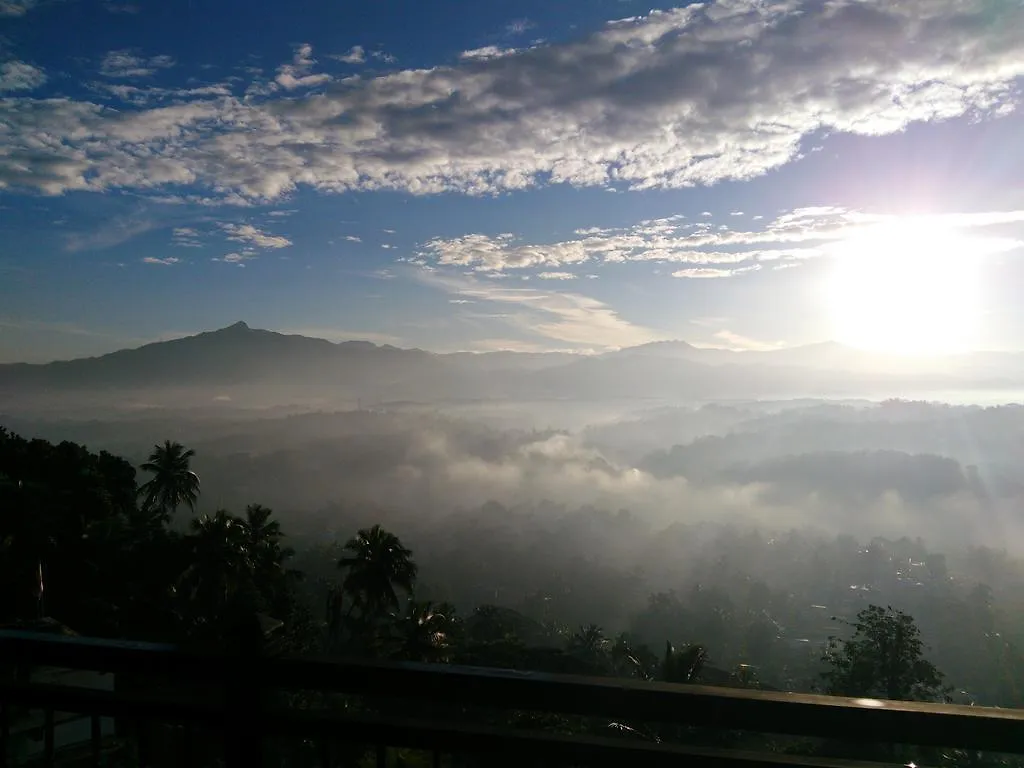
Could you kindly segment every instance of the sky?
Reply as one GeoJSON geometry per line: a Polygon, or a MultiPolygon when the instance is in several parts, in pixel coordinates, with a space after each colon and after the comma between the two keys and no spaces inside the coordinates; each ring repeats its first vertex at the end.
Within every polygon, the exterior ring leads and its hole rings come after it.
{"type": "Polygon", "coordinates": [[[1024,350],[1024,114],[1024,1],[1015,0],[729,0],[700,4],[621,0],[491,0],[485,3],[408,0],[298,0],[292,4],[220,0],[0,0],[0,362],[36,362],[92,355],[235,323],[338,340],[355,339],[435,350],[599,351],[668,339],[735,349],[769,349],[831,340],[901,354],[941,354],[973,349],[1024,350]]]}

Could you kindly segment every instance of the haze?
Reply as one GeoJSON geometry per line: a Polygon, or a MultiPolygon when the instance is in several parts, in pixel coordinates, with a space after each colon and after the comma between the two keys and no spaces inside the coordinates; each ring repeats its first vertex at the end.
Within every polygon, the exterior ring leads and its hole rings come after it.
{"type": "MultiPolygon", "coordinates": [[[[707,648],[712,682],[735,685],[752,666],[766,687],[818,691],[831,624],[876,604],[912,613],[959,701],[1023,707],[1024,587],[1024,156],[1023,152],[1024,4],[983,0],[901,0],[650,2],[428,4],[401,0],[365,8],[319,0],[294,10],[223,3],[0,0],[0,448],[0,492],[24,500],[21,476],[37,451],[36,482],[110,502],[75,485],[108,471],[95,468],[122,456],[125,507],[167,538],[184,575],[145,577],[178,596],[197,572],[201,537],[240,523],[247,505],[266,505],[289,538],[273,573],[293,567],[308,576],[258,606],[321,650],[387,656],[365,638],[391,637],[393,618],[429,600],[474,617],[496,606],[514,613],[523,644],[579,651],[576,629],[592,625],[659,653],[665,642],[707,648]],[[322,605],[348,589],[338,576],[345,541],[377,524],[401,538],[420,568],[377,603],[357,590],[345,606],[367,625],[352,630],[322,605]],[[154,458],[175,449],[189,493],[156,503],[154,458]]],[[[207,612],[162,624],[94,624],[78,596],[53,599],[87,632],[213,644],[225,586],[207,612]]],[[[11,579],[39,585],[59,546],[23,544],[26,529],[10,525],[11,579]]],[[[507,660],[450,651],[442,659],[502,666],[507,660]]]]}

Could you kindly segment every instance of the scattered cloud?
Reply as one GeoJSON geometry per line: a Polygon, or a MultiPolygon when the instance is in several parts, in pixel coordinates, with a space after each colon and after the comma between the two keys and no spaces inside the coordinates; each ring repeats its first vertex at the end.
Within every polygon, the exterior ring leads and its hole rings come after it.
{"type": "Polygon", "coordinates": [[[257,258],[255,251],[250,249],[239,252],[232,252],[218,258],[213,258],[212,260],[230,264],[234,264],[238,266],[245,266],[245,261],[257,258]]]}
{"type": "MultiPolygon", "coordinates": [[[[1024,210],[937,214],[913,217],[868,213],[839,207],[813,207],[784,212],[762,228],[734,229],[702,223],[688,223],[684,215],[644,220],[630,227],[614,228],[590,227],[575,230],[576,238],[550,243],[521,243],[512,232],[495,235],[470,234],[448,239],[436,238],[423,243],[415,254],[419,260],[437,267],[470,268],[480,273],[500,274],[510,270],[537,268],[550,269],[586,263],[609,264],[631,262],[682,263],[693,266],[673,272],[674,276],[696,278],[727,277],[752,271],[764,263],[795,265],[833,252],[842,243],[895,225],[925,231],[977,230],[1024,222],[1024,210]]],[[[989,236],[980,232],[971,234],[972,248],[976,254],[1004,251],[1024,246],[1021,239],[989,236]]]]}
{"type": "Polygon", "coordinates": [[[175,60],[169,55],[160,55],[149,57],[140,56],[136,49],[122,49],[108,52],[101,63],[100,72],[103,76],[113,78],[148,77],[160,70],[175,66],[175,60]]]}
{"type": "Polygon", "coordinates": [[[362,239],[360,237],[352,235],[346,235],[342,238],[346,241],[358,243],[362,243],[362,239]]]}
{"type": "Polygon", "coordinates": [[[38,4],[38,0],[0,0],[0,17],[13,17],[24,16],[38,4]]]}
{"type": "Polygon", "coordinates": [[[173,257],[160,258],[156,257],[144,257],[141,261],[146,264],[161,265],[168,266],[177,264],[181,262],[181,258],[173,257]]]}
{"type": "Polygon", "coordinates": [[[381,245],[382,250],[383,249],[394,249],[398,246],[391,244],[386,243],[381,245]]]}
{"type": "Polygon", "coordinates": [[[730,277],[748,272],[760,270],[761,264],[755,264],[747,266],[733,268],[711,267],[707,267],[685,268],[672,272],[672,277],[678,278],[701,279],[710,279],[730,277]]]}
{"type": "Polygon", "coordinates": [[[114,218],[104,223],[94,230],[89,231],[71,232],[64,236],[65,251],[73,252],[101,250],[119,245],[160,226],[157,221],[145,216],[126,216],[114,218]]]}
{"type": "Polygon", "coordinates": [[[573,273],[561,271],[545,271],[547,272],[542,272],[536,275],[539,279],[548,280],[572,280],[577,277],[573,273]]]}
{"type": "Polygon", "coordinates": [[[662,339],[662,335],[650,329],[629,322],[601,301],[579,294],[528,288],[511,287],[473,278],[442,275],[428,270],[419,270],[418,277],[421,281],[456,295],[456,301],[473,300],[513,306],[514,310],[500,315],[500,319],[515,326],[518,330],[563,343],[592,349],[627,347],[662,339]]]}
{"type": "MultiPolygon", "coordinates": [[[[5,153],[0,159],[0,185],[56,194],[71,190],[144,189],[191,183],[206,195],[265,201],[286,196],[302,185],[329,192],[392,189],[418,194],[449,192],[488,194],[546,184],[629,189],[676,188],[755,178],[796,159],[807,136],[830,132],[875,136],[901,132],[911,124],[1005,114],[1016,103],[1015,86],[1024,73],[1018,30],[1024,27],[1024,4],[978,0],[909,0],[893,3],[860,0],[692,4],[608,24],[581,39],[535,46],[504,56],[354,78],[310,101],[279,92],[325,83],[330,76],[312,73],[311,46],[299,46],[291,63],[279,67],[275,83],[255,84],[270,99],[229,96],[125,113],[77,99],[18,99],[0,106],[5,153]]],[[[143,76],[174,63],[169,57],[144,58],[133,51],[115,51],[103,67],[109,77],[143,76]]],[[[365,55],[384,62],[387,54],[377,51],[365,55]]]]}
{"type": "Polygon", "coordinates": [[[0,62],[0,92],[23,90],[32,90],[46,83],[47,77],[43,70],[25,62],[17,61],[0,62]]]}
{"type": "Polygon", "coordinates": [[[141,7],[138,5],[127,3],[112,2],[108,0],[102,4],[109,13],[135,15],[141,13],[141,7]]]}
{"type": "Polygon", "coordinates": [[[361,46],[357,45],[352,47],[349,51],[343,54],[332,54],[327,57],[348,64],[363,64],[366,60],[365,49],[361,46]]]}
{"type": "Polygon", "coordinates": [[[375,59],[383,62],[387,64],[392,64],[397,62],[397,58],[393,55],[383,51],[379,50],[370,53],[370,56],[375,59]]]}
{"type": "Polygon", "coordinates": [[[283,210],[279,210],[271,211],[267,214],[272,217],[286,217],[298,212],[298,209],[287,209],[283,210]]]}
{"type": "Polygon", "coordinates": [[[177,246],[181,247],[196,248],[202,248],[203,244],[200,240],[200,233],[197,229],[189,227],[175,227],[172,233],[172,243],[177,246]]]}
{"type": "Polygon", "coordinates": [[[229,84],[221,83],[185,88],[168,88],[152,86],[139,86],[120,83],[97,82],[89,85],[93,90],[134,106],[146,106],[169,100],[191,100],[229,96],[233,93],[229,84]]]}
{"type": "Polygon", "coordinates": [[[332,79],[330,75],[324,74],[313,74],[311,70],[316,62],[312,57],[312,45],[305,43],[296,47],[292,63],[282,65],[278,68],[275,82],[286,90],[294,90],[300,88],[307,88],[326,83],[332,79]]]}
{"type": "Polygon", "coordinates": [[[535,24],[528,18],[521,18],[513,21],[506,25],[505,30],[506,34],[511,35],[518,35],[522,34],[528,30],[534,28],[535,24]]]}
{"type": "Polygon", "coordinates": [[[449,299],[447,303],[458,305],[467,305],[476,303],[474,300],[461,298],[454,299],[449,299]]]}
{"type": "Polygon", "coordinates": [[[387,234],[395,234],[397,230],[391,229],[383,229],[382,231],[387,234]]]}
{"type": "Polygon", "coordinates": [[[250,224],[220,223],[220,227],[226,234],[228,240],[244,243],[261,248],[270,249],[276,249],[290,247],[293,243],[286,237],[267,233],[250,224]]]}
{"type": "Polygon", "coordinates": [[[492,45],[464,51],[459,54],[460,60],[483,60],[496,58],[510,55],[516,53],[516,49],[510,48],[502,48],[492,45]]]}

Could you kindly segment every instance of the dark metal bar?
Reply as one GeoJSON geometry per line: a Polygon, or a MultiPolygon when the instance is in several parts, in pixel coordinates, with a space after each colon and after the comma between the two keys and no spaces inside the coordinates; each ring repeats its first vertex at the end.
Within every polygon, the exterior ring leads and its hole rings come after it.
{"type": "Polygon", "coordinates": [[[55,751],[55,732],[54,711],[51,707],[44,710],[44,765],[50,768],[54,765],[55,751]]]}
{"type": "Polygon", "coordinates": [[[432,764],[433,768],[441,768],[441,752],[435,748],[432,753],[432,764]]]}
{"type": "MultiPolygon", "coordinates": [[[[644,722],[670,722],[690,725],[851,740],[943,746],[1024,754],[1024,711],[794,694],[452,666],[341,660],[260,658],[257,673],[248,680],[258,687],[249,692],[257,702],[260,692],[272,688],[334,691],[371,697],[393,697],[484,708],[542,710],[644,722]]],[[[219,656],[188,653],[163,645],[59,637],[14,631],[0,631],[0,656],[27,663],[141,674],[224,684],[233,666],[219,656]]],[[[224,705],[194,695],[175,698],[29,684],[0,684],[0,702],[104,715],[141,715],[224,726],[224,705]]]]}
{"type": "Polygon", "coordinates": [[[436,750],[451,753],[495,754],[522,758],[524,764],[537,765],[540,755],[548,765],[559,764],[669,766],[676,767],[689,763],[711,768],[883,768],[877,764],[861,761],[777,753],[760,753],[596,737],[581,736],[416,719],[337,715],[325,713],[294,713],[274,718],[275,727],[295,734],[310,735],[329,733],[342,740],[355,742],[373,740],[377,745],[377,764],[382,765],[383,745],[422,750],[436,750]]]}
{"type": "Polygon", "coordinates": [[[377,768],[386,768],[387,762],[387,748],[384,743],[378,742],[376,748],[376,762],[377,768]]]}
{"type": "Polygon", "coordinates": [[[101,716],[93,714],[90,719],[90,732],[91,760],[93,768],[99,768],[101,760],[101,743],[102,739],[101,722],[101,716]]]}
{"type": "Polygon", "coordinates": [[[330,737],[326,737],[319,740],[320,756],[321,768],[331,768],[332,764],[332,743],[330,737]]]}
{"type": "Polygon", "coordinates": [[[0,768],[7,768],[8,764],[8,756],[10,740],[10,724],[9,719],[11,715],[10,711],[10,707],[6,700],[0,699],[0,768]]]}

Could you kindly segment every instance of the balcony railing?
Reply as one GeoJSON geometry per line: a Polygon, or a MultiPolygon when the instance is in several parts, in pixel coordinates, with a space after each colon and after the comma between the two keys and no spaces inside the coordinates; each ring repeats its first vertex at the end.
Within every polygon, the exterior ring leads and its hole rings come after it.
{"type": "Polygon", "coordinates": [[[227,768],[298,764],[270,747],[282,740],[313,746],[314,764],[335,765],[359,755],[350,745],[362,745],[381,767],[400,749],[422,750],[429,756],[423,764],[446,765],[454,756],[479,755],[483,765],[678,765],[688,761],[710,766],[816,766],[836,768],[865,764],[840,758],[793,753],[793,737],[808,737],[820,744],[914,744],[925,754],[936,755],[935,747],[1024,755],[1024,712],[980,707],[897,702],[439,665],[259,656],[254,652],[224,655],[190,653],[171,646],[1,631],[0,642],[0,745],[4,766],[13,765],[13,737],[28,711],[40,712],[38,762],[47,766],[65,763],[56,733],[64,713],[80,713],[89,725],[87,738],[75,748],[82,765],[111,765],[104,722],[115,722],[118,737],[135,745],[131,765],[199,765],[197,734],[215,734],[227,768]],[[559,713],[585,723],[629,723],[633,737],[580,735],[595,728],[553,730],[509,726],[509,713],[559,713]],[[26,672],[43,668],[101,672],[113,677],[107,688],[32,680],[26,672]],[[653,726],[675,728],[680,738],[656,738],[653,726]],[[165,732],[160,744],[145,723],[160,723],[165,732]],[[750,734],[779,734],[778,741],[748,739],[750,734]]]}

